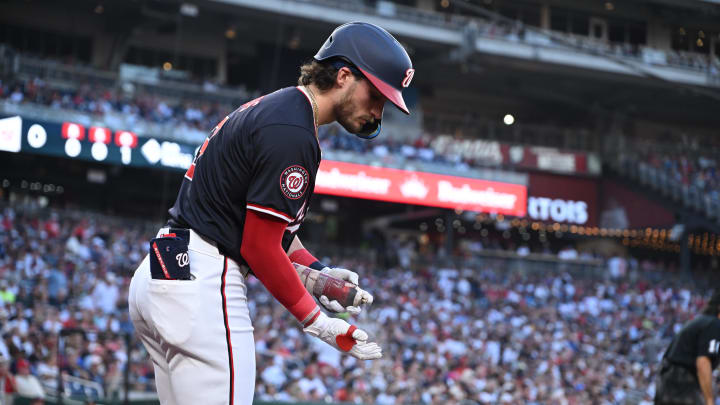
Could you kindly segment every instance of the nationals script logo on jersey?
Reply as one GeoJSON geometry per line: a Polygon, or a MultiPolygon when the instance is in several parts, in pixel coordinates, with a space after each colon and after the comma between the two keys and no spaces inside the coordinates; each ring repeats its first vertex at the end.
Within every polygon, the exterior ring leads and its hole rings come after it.
{"type": "Polygon", "coordinates": [[[297,165],[294,165],[284,169],[280,177],[280,186],[283,193],[286,197],[294,200],[302,197],[307,188],[309,182],[307,170],[301,166],[297,165]]]}

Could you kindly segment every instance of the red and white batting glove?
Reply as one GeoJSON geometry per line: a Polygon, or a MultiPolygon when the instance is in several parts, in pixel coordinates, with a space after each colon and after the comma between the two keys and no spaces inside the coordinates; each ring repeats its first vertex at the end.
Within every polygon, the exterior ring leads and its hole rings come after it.
{"type": "Polygon", "coordinates": [[[373,342],[367,342],[368,334],[364,331],[338,318],[330,318],[321,311],[319,311],[317,316],[306,324],[302,330],[312,336],[316,337],[329,344],[340,351],[345,352],[361,360],[367,360],[378,359],[382,357],[382,351],[379,345],[373,342]]]}
{"type": "MultiPolygon", "coordinates": [[[[328,297],[323,295],[318,298],[319,301],[325,309],[331,312],[338,313],[348,312],[352,315],[358,315],[361,311],[361,306],[350,306],[344,307],[341,303],[336,300],[331,301],[328,297]]],[[[357,273],[343,268],[336,268],[326,267],[321,270],[321,272],[354,284],[356,287],[359,283],[359,277],[357,273]]],[[[360,305],[371,305],[374,299],[370,293],[357,287],[358,293],[360,296],[360,305]]]]}

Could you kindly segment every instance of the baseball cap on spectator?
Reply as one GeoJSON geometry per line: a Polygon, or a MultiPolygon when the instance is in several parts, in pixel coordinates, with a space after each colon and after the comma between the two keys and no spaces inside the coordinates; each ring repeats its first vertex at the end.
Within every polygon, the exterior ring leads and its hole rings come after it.
{"type": "Polygon", "coordinates": [[[24,369],[28,368],[29,370],[29,362],[26,360],[22,358],[17,360],[16,365],[18,369],[24,369]]]}

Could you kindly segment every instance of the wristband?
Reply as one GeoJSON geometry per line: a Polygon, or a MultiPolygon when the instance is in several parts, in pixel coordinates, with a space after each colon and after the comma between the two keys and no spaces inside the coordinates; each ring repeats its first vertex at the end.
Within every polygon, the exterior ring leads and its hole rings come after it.
{"type": "Polygon", "coordinates": [[[322,271],[324,268],[329,267],[319,261],[316,260],[316,261],[307,266],[315,270],[322,271]]]}
{"type": "Polygon", "coordinates": [[[305,249],[298,249],[289,255],[290,261],[319,271],[329,266],[327,266],[322,263],[309,252],[305,249]]]}

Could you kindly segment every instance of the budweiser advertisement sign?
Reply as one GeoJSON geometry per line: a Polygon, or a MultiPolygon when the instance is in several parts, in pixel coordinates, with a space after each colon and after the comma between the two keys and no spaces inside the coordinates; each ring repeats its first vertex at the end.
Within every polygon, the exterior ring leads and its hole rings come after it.
{"type": "Polygon", "coordinates": [[[525,216],[527,205],[527,188],[521,185],[412,171],[384,168],[334,161],[323,160],[317,173],[315,187],[316,193],[401,203],[483,212],[488,212],[516,216],[525,216]]]}

